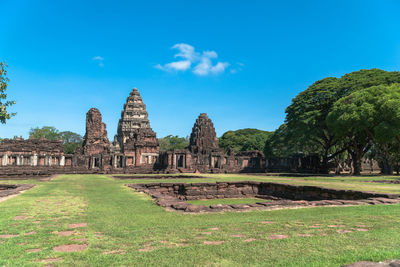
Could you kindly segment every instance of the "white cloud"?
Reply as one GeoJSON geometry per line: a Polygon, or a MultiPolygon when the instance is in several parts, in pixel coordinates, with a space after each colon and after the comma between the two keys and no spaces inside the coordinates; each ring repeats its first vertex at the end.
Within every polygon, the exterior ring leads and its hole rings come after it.
{"type": "Polygon", "coordinates": [[[181,60],[183,61],[179,61],[168,63],[163,66],[159,64],[158,63],[155,67],[158,69],[166,71],[184,71],[190,68],[191,66],[191,61],[187,60],[181,60]]]}
{"type": "Polygon", "coordinates": [[[190,69],[195,74],[201,76],[205,76],[211,74],[219,74],[224,72],[228,68],[230,64],[227,62],[218,62],[214,65],[211,59],[218,59],[218,54],[214,51],[203,51],[202,53],[196,52],[194,47],[188,44],[182,43],[173,45],[171,49],[176,49],[179,51],[173,56],[176,58],[182,58],[183,60],[167,63],[163,65],[159,64],[155,65],[155,68],[165,71],[186,71],[190,69]],[[192,65],[194,66],[192,69],[192,65]]]}
{"type": "Polygon", "coordinates": [[[176,44],[171,48],[174,49],[178,49],[179,51],[178,53],[173,56],[176,57],[181,57],[191,61],[195,61],[199,56],[200,55],[196,52],[195,51],[194,47],[190,45],[182,43],[178,44],[176,44]]]}
{"type": "Polygon", "coordinates": [[[229,65],[229,63],[227,62],[218,62],[215,66],[211,67],[210,72],[216,74],[221,73],[219,72],[224,72],[225,70],[229,65]]]}
{"type": "Polygon", "coordinates": [[[99,64],[98,65],[98,66],[103,67],[104,67],[104,62],[103,64],[104,58],[100,56],[95,56],[91,59],[99,64]]]}

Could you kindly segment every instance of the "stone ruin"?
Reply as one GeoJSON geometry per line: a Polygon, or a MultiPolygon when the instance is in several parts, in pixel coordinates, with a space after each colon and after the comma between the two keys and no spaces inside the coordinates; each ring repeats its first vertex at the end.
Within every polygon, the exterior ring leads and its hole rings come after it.
{"type": "Polygon", "coordinates": [[[192,132],[190,136],[190,143],[188,148],[192,153],[199,154],[208,154],[213,151],[221,151],[218,145],[218,141],[214,127],[213,122],[209,118],[206,113],[201,113],[197,119],[192,129],[192,132]]]}
{"type": "Polygon", "coordinates": [[[214,126],[210,118],[205,113],[201,113],[194,124],[190,138],[190,145],[185,149],[176,149],[172,151],[161,151],[156,137],[156,133],[152,130],[145,105],[138,90],[134,88],[129,95],[124,105],[118,125],[117,134],[112,143],[108,140],[106,126],[102,121],[102,117],[99,109],[91,108],[86,115],[86,130],[83,145],[71,155],[64,154],[62,141],[36,140],[32,139],[24,140],[19,138],[11,140],[7,139],[0,143],[0,175],[9,176],[15,175],[22,176],[49,175],[57,173],[152,173],[157,172],[166,173],[205,172],[218,173],[247,172],[265,172],[265,161],[263,153],[259,151],[250,151],[235,153],[231,148],[227,153],[219,147],[214,126]]]}
{"type": "Polygon", "coordinates": [[[106,125],[102,122],[102,118],[101,114],[99,110],[95,108],[91,108],[87,113],[86,118],[86,133],[84,137],[83,147],[82,151],[84,155],[106,154],[110,154],[110,144],[107,136],[106,125]]]}
{"type": "Polygon", "coordinates": [[[170,172],[196,172],[205,173],[209,172],[214,173],[251,172],[260,172],[264,171],[263,167],[264,157],[263,153],[259,151],[251,151],[235,153],[232,148],[227,154],[224,149],[219,147],[213,123],[206,113],[201,113],[196,120],[191,132],[189,145],[187,149],[177,149],[160,153],[160,167],[170,172]]]}
{"type": "Polygon", "coordinates": [[[347,190],[341,190],[310,186],[293,185],[267,182],[243,181],[236,182],[196,183],[162,183],[130,184],[128,186],[140,192],[146,193],[153,197],[156,201],[157,205],[176,211],[189,212],[211,212],[256,209],[271,209],[293,207],[302,207],[356,205],[395,204],[400,203],[400,195],[347,190]],[[259,202],[252,204],[219,204],[207,206],[190,204],[187,200],[223,199],[226,198],[259,198],[259,202]]]}

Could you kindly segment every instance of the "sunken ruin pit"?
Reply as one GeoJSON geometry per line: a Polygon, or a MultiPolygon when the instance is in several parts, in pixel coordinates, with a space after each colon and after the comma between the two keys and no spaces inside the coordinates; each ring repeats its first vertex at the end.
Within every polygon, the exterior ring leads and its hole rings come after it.
{"type": "Polygon", "coordinates": [[[8,197],[9,196],[18,194],[22,192],[23,191],[30,189],[36,185],[33,184],[0,184],[0,199],[4,197],[8,197]]]}
{"type": "Polygon", "coordinates": [[[126,179],[190,179],[203,178],[207,178],[207,177],[196,175],[148,175],[144,176],[130,175],[122,176],[124,175],[113,175],[110,177],[117,179],[125,180],[126,179]]]}
{"type": "Polygon", "coordinates": [[[147,193],[155,199],[157,204],[170,210],[185,212],[207,212],[230,211],[239,211],[255,209],[272,209],[294,207],[330,206],[347,205],[362,205],[391,204],[400,203],[400,195],[348,190],[343,190],[331,189],[314,186],[302,186],[265,182],[241,181],[239,182],[194,183],[152,183],[128,184],[128,186],[140,192],[147,193]],[[189,200],[218,199],[224,198],[258,198],[261,200],[254,204],[231,204],[233,205],[220,204],[207,206],[203,205],[194,205],[187,202],[189,200]]]}

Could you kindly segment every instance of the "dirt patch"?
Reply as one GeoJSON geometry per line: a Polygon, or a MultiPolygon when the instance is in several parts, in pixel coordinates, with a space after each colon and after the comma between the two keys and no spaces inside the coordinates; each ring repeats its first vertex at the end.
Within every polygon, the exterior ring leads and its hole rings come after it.
{"type": "Polygon", "coordinates": [[[24,251],[27,253],[36,253],[41,251],[41,249],[37,248],[35,249],[30,249],[24,251]]]}
{"type": "Polygon", "coordinates": [[[23,246],[28,244],[28,242],[24,242],[23,243],[19,243],[16,245],[20,246],[23,246]]]}
{"type": "Polygon", "coordinates": [[[400,266],[400,260],[386,260],[388,261],[380,262],[362,261],[351,264],[341,266],[343,267],[393,267],[400,266]]]}
{"type": "Polygon", "coordinates": [[[365,232],[369,231],[369,229],[363,228],[357,228],[356,231],[365,232]]]}
{"type": "Polygon", "coordinates": [[[220,229],[217,227],[213,227],[215,228],[210,228],[210,230],[216,231],[220,229]]]}
{"type": "Polygon", "coordinates": [[[275,222],[269,221],[262,221],[259,223],[266,224],[272,224],[275,222]]]}
{"type": "Polygon", "coordinates": [[[59,252],[76,252],[85,250],[87,248],[87,244],[73,244],[69,245],[64,245],[58,246],[53,248],[54,251],[59,252]]]}
{"type": "Polygon", "coordinates": [[[250,239],[245,239],[244,242],[252,242],[256,240],[255,238],[248,238],[250,239]]]}
{"type": "Polygon", "coordinates": [[[239,238],[243,238],[246,236],[239,234],[234,234],[232,235],[230,236],[232,237],[239,238]]]}
{"type": "Polygon", "coordinates": [[[20,215],[16,216],[12,219],[15,220],[22,220],[27,218],[28,217],[23,215],[20,215]]]}
{"type": "Polygon", "coordinates": [[[2,234],[1,236],[0,234],[0,238],[11,238],[16,237],[19,235],[11,234],[2,234]]]}
{"type": "Polygon", "coordinates": [[[336,231],[338,232],[337,233],[343,234],[344,233],[349,233],[354,232],[350,230],[340,229],[336,231]]]}
{"type": "Polygon", "coordinates": [[[203,244],[208,245],[220,245],[226,242],[224,241],[204,241],[203,244]]]}
{"type": "Polygon", "coordinates": [[[87,223],[77,223],[73,224],[69,224],[68,227],[70,228],[74,228],[72,229],[77,228],[86,227],[87,225],[87,223]]]}
{"type": "Polygon", "coordinates": [[[269,238],[272,239],[285,239],[289,237],[290,236],[285,235],[281,235],[277,234],[275,235],[270,235],[269,238]]]}
{"type": "Polygon", "coordinates": [[[60,236],[70,236],[74,234],[76,232],[72,231],[61,231],[56,233],[60,236]]]}
{"type": "Polygon", "coordinates": [[[30,231],[32,232],[28,232],[24,234],[25,236],[37,234],[37,232],[35,231],[30,231]]]}

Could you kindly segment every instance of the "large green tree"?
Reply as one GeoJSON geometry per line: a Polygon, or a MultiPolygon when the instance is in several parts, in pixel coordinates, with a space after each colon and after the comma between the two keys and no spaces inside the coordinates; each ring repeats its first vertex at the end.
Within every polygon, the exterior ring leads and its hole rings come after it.
{"type": "Polygon", "coordinates": [[[7,96],[6,91],[8,86],[9,80],[7,76],[7,66],[6,62],[0,62],[0,122],[4,124],[7,123],[5,122],[17,113],[9,113],[7,110],[8,107],[16,103],[13,101],[7,100],[7,96]]]}
{"type": "Polygon", "coordinates": [[[302,92],[293,99],[291,105],[287,107],[285,123],[287,126],[287,132],[284,142],[290,142],[295,148],[295,150],[308,154],[315,153],[319,154],[322,160],[322,165],[326,170],[329,161],[347,149],[344,144],[327,126],[326,119],[336,101],[343,97],[347,96],[353,92],[373,86],[380,85],[387,85],[400,82],[400,72],[388,72],[377,69],[363,70],[350,73],[338,78],[329,77],[318,81],[302,92]]]}
{"type": "Polygon", "coordinates": [[[82,145],[83,140],[82,136],[76,133],[69,131],[64,131],[59,133],[63,141],[64,151],[64,153],[68,154],[72,154],[75,152],[76,148],[82,145]]]}
{"type": "Polygon", "coordinates": [[[233,148],[236,152],[242,151],[257,150],[264,151],[266,141],[272,134],[272,132],[255,129],[250,129],[242,129],[234,131],[228,131],[223,134],[219,139],[219,146],[227,151],[229,148],[233,148]]]}
{"type": "Polygon", "coordinates": [[[182,149],[186,148],[189,144],[189,142],[188,137],[184,138],[184,137],[175,136],[171,135],[168,135],[168,136],[161,138],[158,139],[160,147],[160,150],[165,151],[169,151],[175,149],[182,149]]]}
{"type": "Polygon", "coordinates": [[[288,157],[295,154],[299,152],[294,144],[296,141],[288,137],[289,133],[289,128],[288,130],[287,124],[282,124],[278,129],[274,131],[266,141],[264,149],[264,153],[266,158],[281,157],[288,157]]]}
{"type": "Polygon", "coordinates": [[[327,124],[330,131],[334,134],[337,139],[345,140],[348,145],[348,150],[353,162],[353,173],[359,176],[361,169],[361,160],[365,153],[370,150],[373,144],[375,148],[382,157],[383,161],[383,172],[388,174],[392,173],[391,166],[394,160],[397,160],[397,152],[399,148],[400,136],[400,84],[393,84],[389,86],[385,85],[373,86],[369,88],[356,91],[338,100],[334,105],[331,112],[327,115],[327,124]]]}

